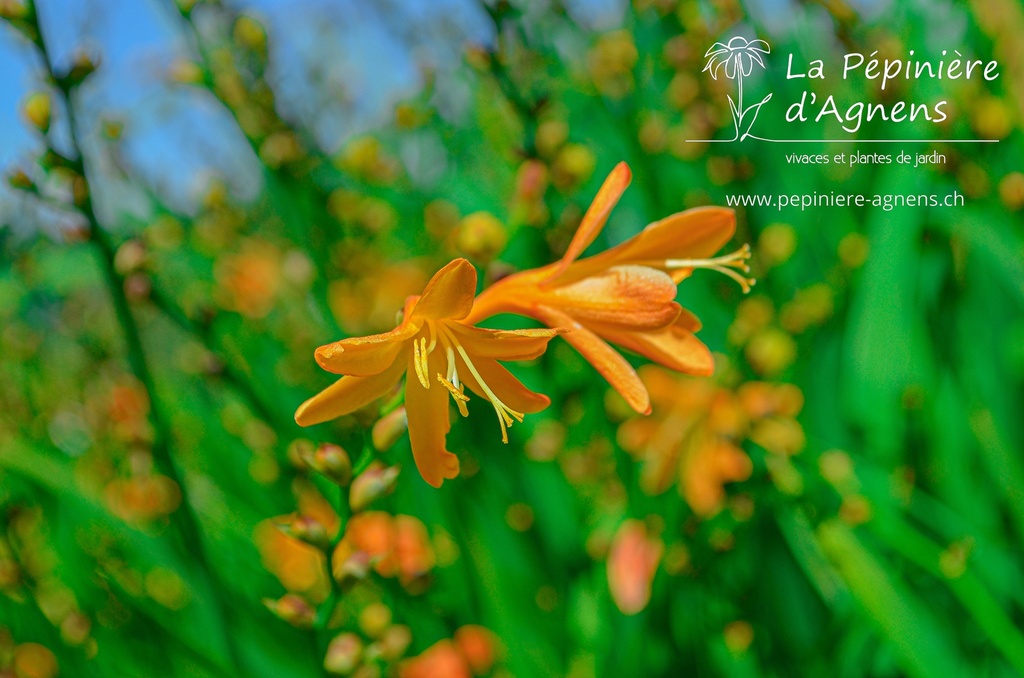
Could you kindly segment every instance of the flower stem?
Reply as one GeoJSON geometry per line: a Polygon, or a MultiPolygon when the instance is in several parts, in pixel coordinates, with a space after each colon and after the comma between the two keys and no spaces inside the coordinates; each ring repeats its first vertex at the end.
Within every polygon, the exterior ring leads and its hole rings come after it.
{"type": "MultiPolygon", "coordinates": [[[[150,419],[155,433],[152,448],[154,464],[178,486],[182,499],[180,509],[173,515],[186,548],[192,550],[203,572],[214,609],[220,620],[224,644],[229,656],[230,667],[236,675],[243,671],[243,665],[231,632],[230,609],[205,550],[197,517],[190,501],[188,489],[172,458],[170,450],[170,430],[147,363],[139,329],[125,293],[125,280],[115,267],[115,248],[99,221],[91,197],[91,189],[85,167],[85,161],[77,130],[76,111],[71,94],[73,85],[67,80],[56,75],[37,16],[34,12],[29,15],[35,18],[36,44],[50,78],[59,92],[67,117],[67,125],[73,157],[62,158],[69,168],[80,177],[85,188],[83,196],[76,200],[76,207],[87,223],[89,239],[99,250],[103,274],[110,293],[116,316],[126,345],[130,370],[146,391],[150,401],[150,419]]],[[[60,154],[50,145],[50,153],[60,154]]]]}

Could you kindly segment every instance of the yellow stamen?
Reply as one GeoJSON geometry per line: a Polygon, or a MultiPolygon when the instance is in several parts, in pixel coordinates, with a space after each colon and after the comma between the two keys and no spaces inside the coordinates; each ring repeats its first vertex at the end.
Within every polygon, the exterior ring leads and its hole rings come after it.
{"type": "Polygon", "coordinates": [[[429,389],[429,380],[427,376],[429,372],[428,359],[428,353],[426,345],[426,338],[424,337],[419,340],[413,339],[414,355],[414,366],[418,380],[425,389],[429,389]]]}
{"type": "MultiPolygon", "coordinates": [[[[503,444],[508,442],[507,428],[511,426],[515,421],[522,422],[524,418],[524,414],[510,408],[499,399],[485,382],[465,350],[452,333],[441,326],[442,340],[449,351],[454,348],[460,355],[473,376],[494,408],[498,418],[501,429],[503,444]]],[[[450,364],[450,371],[454,372],[454,354],[449,358],[450,364]]]]}
{"type": "Polygon", "coordinates": [[[461,416],[468,417],[468,410],[464,404],[470,400],[461,389],[451,382],[443,377],[438,372],[437,380],[443,384],[449,391],[452,396],[455,400],[461,416]]]}
{"type": "Polygon", "coordinates": [[[667,269],[703,268],[717,271],[735,280],[741,287],[744,293],[748,293],[752,286],[756,284],[756,279],[742,275],[736,271],[749,274],[750,269],[747,263],[751,256],[751,250],[749,244],[745,244],[740,249],[732,253],[717,257],[705,259],[669,259],[664,261],[662,266],[667,269]]]}

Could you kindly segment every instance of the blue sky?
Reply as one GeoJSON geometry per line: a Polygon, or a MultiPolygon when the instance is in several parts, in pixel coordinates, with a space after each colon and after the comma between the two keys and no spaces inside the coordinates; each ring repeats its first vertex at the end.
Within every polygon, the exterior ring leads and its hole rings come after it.
{"type": "MultiPolygon", "coordinates": [[[[169,0],[36,0],[53,60],[64,66],[81,50],[100,56],[101,68],[83,89],[76,104],[86,128],[79,130],[89,151],[98,143],[96,122],[105,116],[125,122],[124,153],[135,170],[170,194],[171,202],[185,203],[212,174],[230,177],[237,193],[252,194],[259,179],[243,140],[225,111],[204,91],[168,85],[165,76],[172,63],[193,53],[191,41],[169,0]]],[[[416,92],[422,85],[421,63],[426,62],[443,72],[459,62],[465,41],[491,42],[491,25],[473,0],[250,0],[238,4],[264,21],[271,38],[272,78],[283,114],[301,119],[328,150],[389,116],[395,102],[416,92]]],[[[19,109],[26,96],[41,85],[41,66],[32,48],[13,30],[0,26],[0,59],[5,66],[0,88],[0,172],[28,165],[43,147],[37,133],[24,122],[19,109]]],[[[621,15],[624,0],[584,0],[574,3],[579,20],[597,25],[612,23],[621,15]]],[[[60,112],[55,110],[54,129],[61,130],[60,112]]],[[[10,194],[0,193],[0,203],[12,201],[10,194]]]]}

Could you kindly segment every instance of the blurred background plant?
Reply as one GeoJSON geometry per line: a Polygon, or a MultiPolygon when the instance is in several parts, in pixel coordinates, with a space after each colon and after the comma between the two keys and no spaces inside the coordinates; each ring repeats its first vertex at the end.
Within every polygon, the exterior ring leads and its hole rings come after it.
{"type": "MultiPolygon", "coordinates": [[[[1024,172],[1020,125],[1024,112],[1024,10],[1015,0],[974,2],[665,0],[532,2],[417,1],[0,0],[3,116],[0,263],[0,676],[53,676],[556,675],[1024,675],[1024,462],[1024,172]],[[554,402],[497,443],[487,415],[463,420],[448,437],[464,473],[435,491],[413,473],[403,410],[394,398],[308,432],[294,426],[293,409],[331,379],[317,369],[311,351],[327,341],[391,329],[403,300],[454,255],[478,264],[485,283],[560,256],[601,180],[620,159],[630,163],[635,178],[596,246],[619,243],[653,220],[736,193],[960,191],[970,199],[963,209],[740,209],[738,242],[752,242],[758,285],[746,298],[723,276],[697,274],[681,287],[681,301],[705,321],[700,336],[719,355],[716,377],[703,381],[643,367],[655,411],[640,419],[563,340],[518,375],[554,402]],[[731,133],[726,83],[701,73],[706,47],[733,34],[764,38],[778,55],[838,60],[846,50],[901,56],[955,49],[1002,64],[996,82],[897,82],[894,94],[835,77],[814,87],[847,98],[950,99],[948,123],[919,137],[1000,138],[998,145],[921,145],[948,158],[932,168],[786,166],[780,145],[686,143],[731,133]]],[[[754,96],[776,93],[757,121],[765,136],[790,138],[775,104],[796,99],[805,86],[772,63],[744,84],[754,96]]],[[[864,125],[864,136],[893,136],[877,121],[864,125]]]]}

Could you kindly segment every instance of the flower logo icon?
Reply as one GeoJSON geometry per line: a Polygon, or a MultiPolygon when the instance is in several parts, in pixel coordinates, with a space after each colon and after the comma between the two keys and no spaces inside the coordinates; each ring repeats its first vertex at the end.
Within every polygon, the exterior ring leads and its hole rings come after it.
{"type": "Polygon", "coordinates": [[[770,47],[765,41],[758,39],[749,41],[739,35],[730,39],[726,45],[718,41],[703,55],[709,60],[703,71],[709,71],[713,78],[717,79],[718,73],[724,65],[725,76],[729,79],[735,79],[738,74],[741,78],[751,75],[755,63],[764,69],[765,65],[760,55],[770,53],[770,47]]]}
{"type": "Polygon", "coordinates": [[[750,131],[761,107],[773,96],[769,94],[759,102],[746,108],[743,105],[743,79],[752,74],[755,65],[765,69],[765,64],[762,55],[770,54],[770,48],[767,42],[759,39],[749,40],[740,36],[734,36],[727,43],[715,42],[704,55],[708,62],[702,72],[709,72],[713,79],[717,80],[720,72],[728,79],[737,81],[738,87],[737,101],[728,96],[736,134],[729,141],[743,140],[750,136],[750,131]]]}

